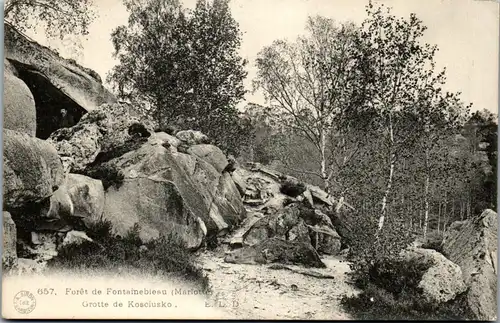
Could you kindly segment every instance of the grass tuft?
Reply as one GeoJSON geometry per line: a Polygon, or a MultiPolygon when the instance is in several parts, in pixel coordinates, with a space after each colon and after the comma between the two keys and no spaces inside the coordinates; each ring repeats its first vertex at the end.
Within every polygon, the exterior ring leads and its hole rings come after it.
{"type": "Polygon", "coordinates": [[[144,244],[139,237],[139,226],[136,225],[123,237],[113,235],[110,222],[104,221],[93,225],[88,231],[88,235],[95,242],[85,242],[79,245],[68,245],[61,248],[58,252],[58,256],[48,262],[48,266],[55,269],[68,269],[73,270],[98,269],[114,271],[120,268],[132,267],[146,273],[155,275],[160,274],[171,275],[178,278],[182,278],[193,283],[208,292],[209,287],[208,279],[201,269],[196,266],[194,255],[183,247],[167,237],[156,239],[144,244]]]}

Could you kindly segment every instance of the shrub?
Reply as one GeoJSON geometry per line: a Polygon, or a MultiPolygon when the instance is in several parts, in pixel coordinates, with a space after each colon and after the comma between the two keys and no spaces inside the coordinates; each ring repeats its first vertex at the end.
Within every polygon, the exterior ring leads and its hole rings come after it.
{"type": "Polygon", "coordinates": [[[394,294],[381,287],[370,284],[357,296],[341,298],[341,305],[357,320],[455,320],[467,320],[472,319],[472,315],[465,304],[466,292],[459,295],[453,300],[439,304],[429,302],[420,295],[408,289],[397,295],[394,294]]]}
{"type": "Polygon", "coordinates": [[[115,188],[119,188],[123,184],[124,176],[122,172],[114,165],[104,163],[106,164],[99,164],[88,166],[81,172],[77,172],[95,179],[101,180],[104,188],[106,190],[113,185],[115,188]]]}
{"type": "Polygon", "coordinates": [[[377,239],[378,221],[377,217],[364,216],[357,214],[352,214],[348,231],[345,232],[345,238],[348,242],[350,248],[350,252],[347,258],[355,265],[364,266],[368,264],[373,264],[379,260],[398,257],[401,251],[409,246],[414,240],[414,235],[404,222],[400,221],[389,215],[382,230],[378,234],[377,239]]]}
{"type": "Polygon", "coordinates": [[[136,225],[123,237],[112,235],[111,225],[107,220],[90,226],[88,236],[94,240],[93,242],[85,242],[79,245],[68,245],[61,248],[58,252],[58,256],[50,260],[47,265],[53,268],[74,269],[94,269],[115,270],[121,267],[133,267],[145,273],[157,274],[161,273],[183,278],[193,282],[205,290],[209,288],[208,279],[200,268],[196,267],[193,254],[169,237],[163,237],[143,244],[139,236],[140,226],[136,225]]]}
{"type": "Polygon", "coordinates": [[[436,230],[429,232],[421,247],[425,249],[432,249],[442,253],[443,251],[444,234],[443,233],[436,230]]]}
{"type": "Polygon", "coordinates": [[[356,286],[362,290],[358,296],[344,297],[341,301],[342,306],[358,320],[435,320],[439,319],[450,320],[464,319],[471,317],[464,303],[465,293],[450,302],[439,304],[429,302],[423,297],[418,285],[424,273],[432,266],[432,262],[423,262],[419,259],[405,259],[400,256],[402,250],[414,241],[414,237],[401,221],[387,221],[378,238],[374,237],[377,228],[375,220],[356,218],[349,234],[353,235],[350,240],[350,253],[348,257],[351,262],[351,270],[350,276],[356,286]]]}
{"type": "Polygon", "coordinates": [[[306,189],[306,187],[304,184],[297,181],[290,180],[286,180],[281,186],[280,188],[280,192],[284,194],[292,197],[296,197],[303,193],[306,189]]]}

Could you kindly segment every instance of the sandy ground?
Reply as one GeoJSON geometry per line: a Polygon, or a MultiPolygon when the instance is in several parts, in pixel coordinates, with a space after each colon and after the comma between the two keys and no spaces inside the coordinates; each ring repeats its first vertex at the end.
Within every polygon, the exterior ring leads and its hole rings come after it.
{"type": "MultiPolygon", "coordinates": [[[[211,305],[224,311],[230,317],[234,319],[280,319],[347,320],[351,319],[348,314],[344,313],[339,303],[342,296],[357,293],[351,284],[346,283],[346,274],[349,270],[348,263],[338,257],[327,256],[322,259],[328,268],[323,269],[311,269],[316,272],[333,276],[334,279],[318,278],[283,269],[271,269],[269,265],[256,265],[230,264],[223,261],[223,252],[215,252],[205,251],[198,256],[200,264],[209,278],[213,292],[210,298],[211,305]]],[[[305,269],[297,266],[286,266],[295,269],[305,269]]]]}

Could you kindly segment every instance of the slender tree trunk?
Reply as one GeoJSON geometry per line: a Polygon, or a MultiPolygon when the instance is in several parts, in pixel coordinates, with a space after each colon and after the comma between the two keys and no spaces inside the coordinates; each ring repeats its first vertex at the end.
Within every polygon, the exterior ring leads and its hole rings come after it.
{"type": "Polygon", "coordinates": [[[446,230],[447,220],[448,219],[447,212],[447,193],[445,190],[445,196],[443,208],[443,222],[444,220],[443,227],[443,232],[447,231],[446,230]]]}
{"type": "Polygon", "coordinates": [[[389,114],[389,130],[390,138],[389,136],[390,142],[390,161],[389,174],[386,189],[383,196],[382,201],[381,214],[379,218],[378,229],[377,235],[383,227],[387,213],[387,201],[389,197],[392,187],[394,174],[395,164],[396,160],[394,150],[394,136],[393,132],[392,119],[389,114]]]}
{"type": "Polygon", "coordinates": [[[338,202],[335,208],[336,215],[337,213],[338,215],[343,205],[344,201],[344,197],[343,195],[345,194],[341,194],[341,195],[338,200],[338,202]]]}
{"type": "Polygon", "coordinates": [[[320,144],[321,164],[321,176],[323,180],[324,184],[324,189],[326,193],[329,193],[329,183],[327,171],[326,154],[326,136],[324,131],[321,132],[320,140],[320,144]]]}
{"type": "Polygon", "coordinates": [[[470,189],[469,187],[469,192],[468,192],[466,208],[467,214],[467,219],[470,219],[471,215],[471,202],[470,204],[471,198],[471,194],[470,189]]]}
{"type": "Polygon", "coordinates": [[[429,216],[429,187],[430,183],[429,164],[429,154],[427,149],[426,148],[425,157],[426,173],[426,177],[424,187],[424,224],[423,231],[424,239],[425,239],[427,235],[429,216]]]}
{"type": "Polygon", "coordinates": [[[392,186],[394,171],[395,162],[391,160],[390,166],[390,170],[386,188],[382,201],[381,215],[379,219],[378,229],[379,231],[382,229],[385,219],[387,212],[387,202],[392,186]]]}

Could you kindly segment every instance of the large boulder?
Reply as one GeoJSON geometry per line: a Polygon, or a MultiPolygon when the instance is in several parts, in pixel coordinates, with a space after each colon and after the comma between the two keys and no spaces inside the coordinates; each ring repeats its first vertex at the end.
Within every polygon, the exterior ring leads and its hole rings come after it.
{"type": "Polygon", "coordinates": [[[161,145],[148,142],[139,148],[107,162],[120,170],[124,175],[123,184],[118,188],[112,187],[106,192],[104,219],[110,220],[116,233],[125,234],[135,223],[139,225],[141,239],[146,240],[161,236],[173,236],[191,248],[198,247],[206,235],[212,236],[239,223],[244,217],[245,211],[237,190],[229,175],[225,176],[217,172],[211,165],[196,157],[185,154],[172,152],[161,145]]]}
{"type": "Polygon", "coordinates": [[[5,129],[3,130],[4,139],[4,148],[3,161],[4,165],[3,182],[3,193],[4,209],[15,208],[22,207],[27,201],[39,201],[52,195],[55,190],[62,184],[64,177],[63,166],[55,148],[48,142],[32,137],[27,134],[5,129]]]}
{"type": "Polygon", "coordinates": [[[449,231],[445,237],[445,241],[443,245],[443,252],[446,257],[455,263],[460,266],[466,286],[468,287],[467,298],[467,304],[477,320],[496,320],[497,316],[497,235],[498,225],[497,213],[489,209],[484,211],[481,215],[461,223],[451,226],[455,229],[449,231]]]}
{"type": "Polygon", "coordinates": [[[16,244],[17,240],[17,231],[16,226],[9,212],[3,211],[3,240],[2,263],[7,266],[11,266],[14,265],[17,258],[16,244]]]}
{"type": "Polygon", "coordinates": [[[258,264],[279,263],[303,265],[309,267],[325,268],[326,266],[321,260],[317,252],[309,243],[301,241],[286,241],[276,237],[264,240],[252,246],[247,246],[236,250],[226,255],[225,262],[243,264],[258,264]]]}
{"type": "Polygon", "coordinates": [[[15,69],[8,61],[4,60],[4,83],[3,106],[3,128],[26,133],[32,136],[36,136],[36,109],[33,95],[26,84],[14,74],[15,69]]]}
{"type": "Polygon", "coordinates": [[[427,301],[434,303],[444,303],[453,299],[458,295],[464,292],[466,288],[462,275],[462,271],[458,265],[449,260],[440,253],[434,250],[418,248],[412,248],[405,251],[404,255],[407,260],[411,260],[419,263],[431,265],[423,275],[418,285],[427,301]]]}
{"type": "Polygon", "coordinates": [[[217,147],[213,145],[203,144],[200,144],[189,147],[187,151],[190,154],[200,158],[200,159],[204,160],[210,164],[220,173],[227,167],[228,161],[222,150],[217,147]]]}
{"type": "Polygon", "coordinates": [[[72,128],[64,128],[54,132],[48,140],[50,142],[55,146],[60,156],[65,156],[72,157],[74,161],[74,164],[71,169],[73,171],[79,171],[85,168],[89,164],[93,162],[101,150],[100,142],[102,141],[103,136],[97,124],[82,123],[82,120],[78,125],[72,128]]]}

